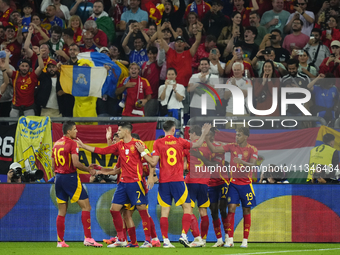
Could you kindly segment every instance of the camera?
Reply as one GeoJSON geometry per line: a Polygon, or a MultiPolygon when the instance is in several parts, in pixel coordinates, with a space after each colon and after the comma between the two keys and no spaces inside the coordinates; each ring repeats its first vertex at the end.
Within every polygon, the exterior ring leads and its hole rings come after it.
{"type": "Polygon", "coordinates": [[[44,174],[42,170],[36,169],[38,170],[26,170],[26,173],[25,171],[22,177],[22,181],[25,182],[35,182],[35,181],[40,179],[43,178],[44,174]]]}
{"type": "Polygon", "coordinates": [[[22,175],[22,168],[18,167],[14,169],[12,169],[13,173],[12,179],[19,179],[22,175]]]}
{"type": "Polygon", "coordinates": [[[94,181],[92,182],[101,182],[103,180],[107,183],[111,183],[116,182],[117,179],[117,175],[110,175],[98,174],[100,175],[96,175],[94,181]]]}

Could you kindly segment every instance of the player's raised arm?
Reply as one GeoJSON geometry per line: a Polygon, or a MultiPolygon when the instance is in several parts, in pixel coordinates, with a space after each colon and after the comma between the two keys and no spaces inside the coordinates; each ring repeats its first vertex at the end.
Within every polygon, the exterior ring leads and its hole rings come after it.
{"type": "Polygon", "coordinates": [[[76,140],[77,144],[78,142],[79,147],[91,152],[94,152],[95,149],[96,148],[85,144],[78,138],[76,140]]]}
{"type": "Polygon", "coordinates": [[[203,143],[205,140],[205,136],[209,133],[211,126],[211,124],[207,123],[205,123],[202,128],[202,133],[200,137],[197,141],[192,143],[192,148],[197,148],[201,147],[203,143]]]}

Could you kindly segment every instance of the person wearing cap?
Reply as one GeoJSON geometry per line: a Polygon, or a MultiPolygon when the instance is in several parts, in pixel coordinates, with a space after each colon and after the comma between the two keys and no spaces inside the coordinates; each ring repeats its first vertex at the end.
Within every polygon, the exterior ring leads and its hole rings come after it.
{"type": "MultiPolygon", "coordinates": [[[[340,41],[336,40],[331,43],[331,50],[332,54],[328,57],[324,59],[320,66],[319,73],[321,74],[332,73],[336,78],[340,78],[340,41]]],[[[340,91],[340,83],[339,79],[336,79],[336,86],[340,91]]]]}
{"type": "Polygon", "coordinates": [[[36,53],[38,57],[38,61],[39,65],[34,72],[30,72],[31,63],[27,60],[21,60],[18,71],[14,71],[10,69],[9,64],[9,57],[11,53],[8,51],[6,51],[5,69],[2,69],[2,72],[7,72],[7,74],[12,80],[14,91],[12,103],[12,109],[10,113],[10,117],[18,117],[23,114],[26,116],[34,116],[35,114],[34,110],[35,106],[34,101],[34,97],[35,87],[38,86],[38,77],[41,73],[44,67],[44,65],[41,54],[40,49],[36,49],[36,53]]]}
{"type": "Polygon", "coordinates": [[[13,178],[14,172],[17,171],[22,173],[22,167],[19,163],[15,162],[14,162],[10,165],[9,170],[7,174],[7,183],[22,183],[21,176],[18,178],[13,178]]]}
{"type": "Polygon", "coordinates": [[[61,90],[60,79],[59,81],[60,75],[57,69],[57,62],[52,59],[47,63],[47,72],[41,74],[39,78],[40,84],[36,90],[35,95],[35,103],[39,111],[41,109],[40,116],[61,117],[59,107],[61,104],[61,98],[57,95],[57,91],[61,90]]]}
{"type": "Polygon", "coordinates": [[[106,47],[102,47],[99,51],[99,53],[101,53],[105,54],[110,57],[109,49],[106,47]]]}

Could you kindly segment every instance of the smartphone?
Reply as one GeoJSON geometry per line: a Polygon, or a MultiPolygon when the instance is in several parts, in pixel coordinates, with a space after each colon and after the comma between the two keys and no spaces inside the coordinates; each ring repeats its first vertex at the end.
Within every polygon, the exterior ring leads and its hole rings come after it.
{"type": "Polygon", "coordinates": [[[332,32],[332,30],[326,30],[326,34],[331,34],[332,32]]]}
{"type": "Polygon", "coordinates": [[[276,35],[272,34],[271,33],[270,38],[271,40],[275,40],[276,39],[276,35]]]}
{"type": "Polygon", "coordinates": [[[169,20],[170,19],[166,18],[165,17],[164,22],[169,22],[169,20]]]}
{"type": "Polygon", "coordinates": [[[302,50],[297,50],[297,54],[299,55],[303,55],[304,53],[304,51],[302,50]]]}
{"type": "Polygon", "coordinates": [[[335,57],[335,54],[333,53],[331,54],[330,55],[330,56],[335,57]]]}
{"type": "Polygon", "coordinates": [[[169,85],[173,85],[177,83],[176,82],[175,80],[170,80],[169,83],[169,85]]]}
{"type": "Polygon", "coordinates": [[[310,40],[314,40],[316,38],[314,36],[310,36],[310,40]]]}
{"type": "Polygon", "coordinates": [[[236,54],[237,53],[241,53],[241,49],[235,49],[236,54]]]}
{"type": "Polygon", "coordinates": [[[270,54],[270,51],[268,50],[262,50],[262,54],[270,54]]]}
{"type": "Polygon", "coordinates": [[[217,54],[217,50],[216,49],[213,49],[212,48],[211,53],[216,55],[217,54]]]}

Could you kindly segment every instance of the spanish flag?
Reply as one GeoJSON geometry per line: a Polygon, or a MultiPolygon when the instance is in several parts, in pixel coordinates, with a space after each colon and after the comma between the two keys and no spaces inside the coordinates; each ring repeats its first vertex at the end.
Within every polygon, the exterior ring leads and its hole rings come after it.
{"type": "Polygon", "coordinates": [[[90,67],[80,66],[62,65],[61,68],[60,83],[62,88],[65,93],[72,94],[73,96],[86,97],[90,96],[97,97],[102,97],[102,88],[106,78],[107,74],[107,70],[103,67],[90,67]]]}
{"type": "Polygon", "coordinates": [[[146,7],[149,14],[149,17],[155,21],[156,25],[157,25],[161,22],[162,16],[160,12],[156,7],[151,1],[150,1],[146,3],[145,6],[146,7]]]}

